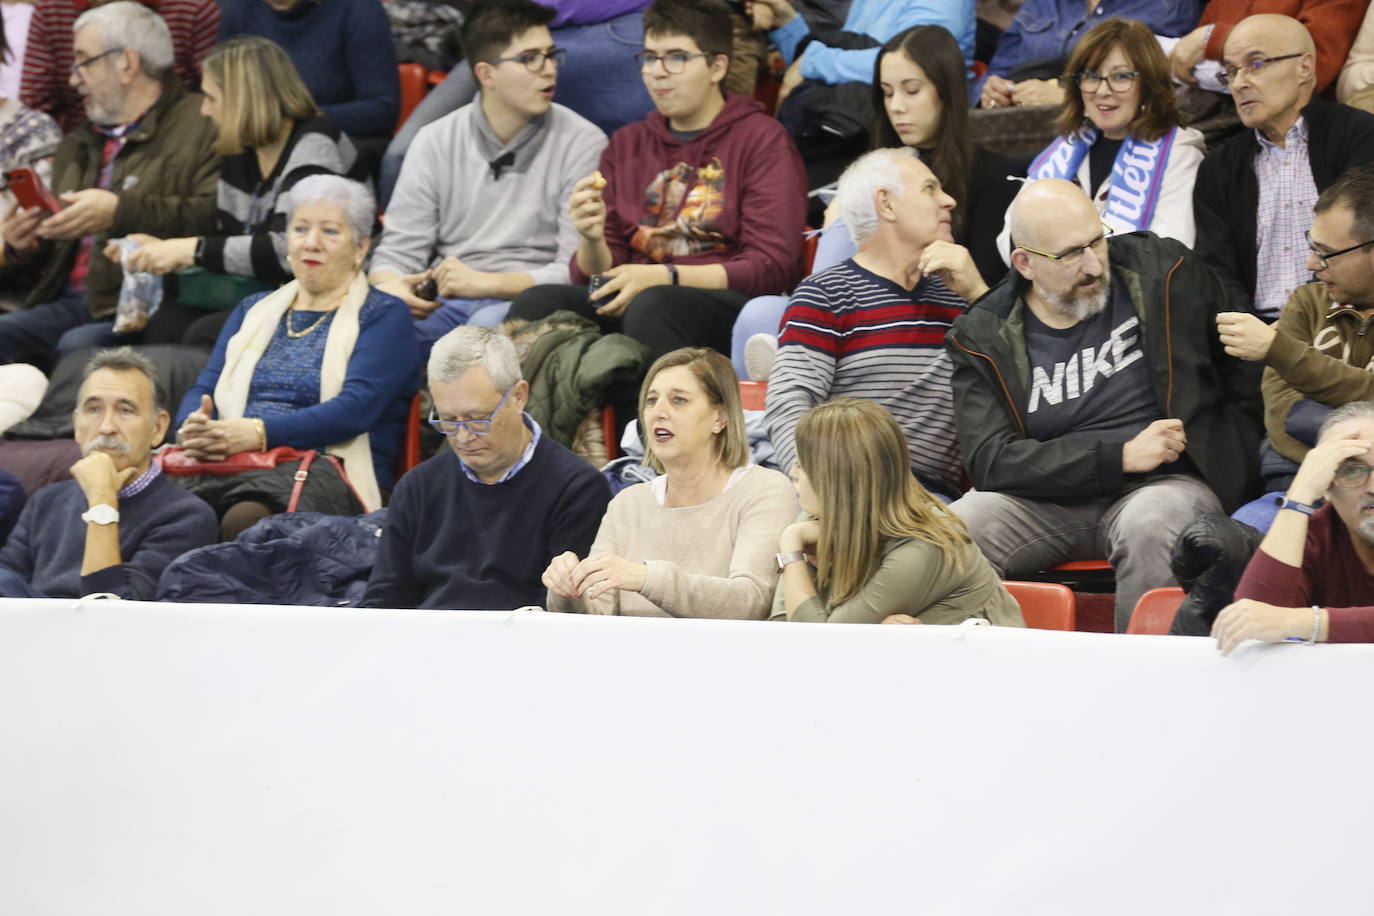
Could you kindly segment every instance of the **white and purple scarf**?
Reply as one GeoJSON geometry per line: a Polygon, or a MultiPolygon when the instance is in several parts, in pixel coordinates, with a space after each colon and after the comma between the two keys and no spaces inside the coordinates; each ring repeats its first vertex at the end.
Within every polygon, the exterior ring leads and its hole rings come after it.
{"type": "MultiPolygon", "coordinates": [[[[1174,127],[1156,141],[1146,141],[1130,136],[1121,143],[1111,172],[1104,215],[1112,216],[1114,223],[1123,224],[1135,231],[1149,228],[1159,196],[1168,160],[1179,128],[1174,127]]],[[[1069,137],[1058,137],[1033,161],[1028,171],[1028,179],[1057,178],[1075,181],[1084,158],[1100,134],[1095,127],[1087,126],[1069,137]]]]}

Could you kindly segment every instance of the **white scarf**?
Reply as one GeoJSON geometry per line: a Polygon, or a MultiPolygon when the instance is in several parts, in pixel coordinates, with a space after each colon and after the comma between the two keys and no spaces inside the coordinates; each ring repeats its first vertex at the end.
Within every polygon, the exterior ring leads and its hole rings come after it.
{"type": "MultiPolygon", "coordinates": [[[[248,310],[239,329],[227,343],[224,365],[214,390],[214,400],[220,419],[242,418],[257,362],[265,351],[283,318],[297,297],[300,282],[293,280],[261,299],[248,310]]],[[[361,274],[356,274],[329,327],[320,373],[319,399],[322,403],[340,394],[359,331],[359,313],[369,291],[368,283],[361,274]]],[[[347,442],[326,446],[325,451],[343,460],[349,478],[368,512],[381,508],[380,492],[375,477],[368,433],[364,432],[347,442]]]]}

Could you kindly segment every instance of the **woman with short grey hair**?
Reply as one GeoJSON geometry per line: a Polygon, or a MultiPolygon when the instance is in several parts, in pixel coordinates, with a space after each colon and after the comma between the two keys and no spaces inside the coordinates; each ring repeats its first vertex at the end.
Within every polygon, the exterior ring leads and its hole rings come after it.
{"type": "MultiPolygon", "coordinates": [[[[343,514],[376,510],[391,487],[409,405],[417,384],[418,359],[408,308],[398,299],[369,286],[361,269],[370,243],[372,195],[363,185],[334,175],[305,177],[292,189],[287,236],[288,260],[295,279],[273,292],[247,297],[234,311],[220,335],[209,363],[177,411],[178,443],[192,460],[216,463],[241,452],[264,451],[279,446],[322,450],[342,460],[356,499],[313,506],[304,501],[297,508],[343,514]]],[[[229,475],[205,474],[183,479],[222,513],[221,536],[228,539],[261,518],[286,508],[282,492],[249,476],[295,473],[276,468],[229,475]]]]}

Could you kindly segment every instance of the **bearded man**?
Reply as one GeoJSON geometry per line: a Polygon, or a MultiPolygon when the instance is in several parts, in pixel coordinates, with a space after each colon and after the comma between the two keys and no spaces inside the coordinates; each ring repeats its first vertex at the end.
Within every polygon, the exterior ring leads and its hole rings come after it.
{"type": "Polygon", "coordinates": [[[1179,531],[1198,513],[1234,509],[1256,489],[1260,415],[1259,376],[1253,367],[1224,353],[1215,326],[1216,313],[1235,309],[1224,288],[1198,257],[1178,242],[1145,232],[1113,237],[1086,194],[1075,183],[1049,178],[1026,184],[1010,210],[1013,273],[955,321],[945,343],[953,363],[956,427],[965,464],[975,488],[952,505],[1001,576],[1015,577],[1071,560],[1107,558],[1117,574],[1116,629],[1124,630],[1137,600],[1147,589],[1175,584],[1169,565],[1169,553],[1179,531]]]}

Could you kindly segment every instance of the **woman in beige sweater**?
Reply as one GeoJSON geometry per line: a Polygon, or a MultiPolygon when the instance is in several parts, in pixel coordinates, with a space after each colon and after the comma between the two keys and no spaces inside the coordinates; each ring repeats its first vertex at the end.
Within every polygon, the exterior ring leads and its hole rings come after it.
{"type": "Polygon", "coordinates": [[[728,359],[707,348],[683,348],[664,355],[652,365],[641,389],[639,419],[646,446],[646,464],[664,473],[653,481],[628,487],[612,500],[587,558],[566,551],[553,559],[543,576],[550,611],[653,616],[765,619],[778,575],[773,551],[779,534],[796,515],[796,498],[788,479],[777,471],[751,465],[736,376],[728,359]]]}
{"type": "Polygon", "coordinates": [[[908,468],[908,450],[900,427],[886,410],[874,402],[853,398],[839,398],[814,407],[801,417],[796,428],[797,461],[791,471],[805,516],[782,531],[777,561],[783,567],[772,618],[814,622],[956,624],[974,616],[998,625],[1025,626],[1018,606],[969,535],[963,523],[925,490],[908,468]]]}

